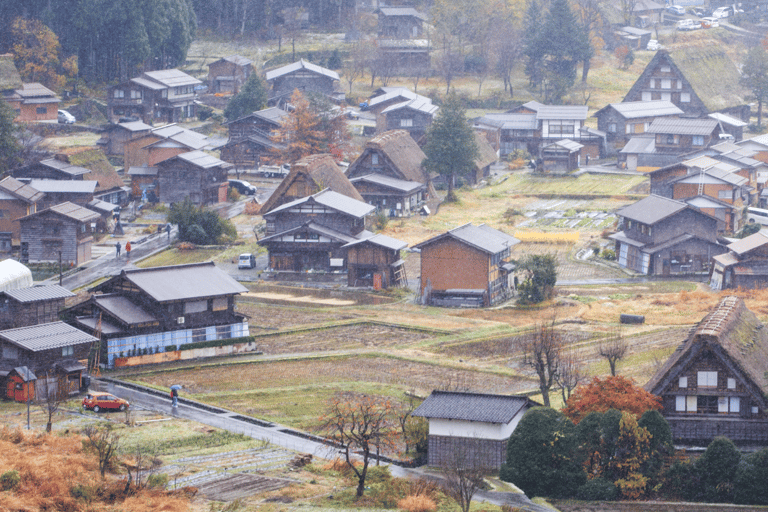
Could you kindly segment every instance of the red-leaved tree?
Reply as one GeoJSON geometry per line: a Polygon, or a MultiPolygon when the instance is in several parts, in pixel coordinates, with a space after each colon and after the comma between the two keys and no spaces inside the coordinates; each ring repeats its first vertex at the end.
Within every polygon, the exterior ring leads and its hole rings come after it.
{"type": "Polygon", "coordinates": [[[646,410],[656,410],[661,409],[661,399],[636,385],[631,379],[621,376],[609,376],[603,379],[595,376],[589,384],[577,387],[571,396],[562,412],[576,424],[591,412],[604,412],[610,409],[614,409],[624,412],[629,412],[639,418],[646,410]]]}

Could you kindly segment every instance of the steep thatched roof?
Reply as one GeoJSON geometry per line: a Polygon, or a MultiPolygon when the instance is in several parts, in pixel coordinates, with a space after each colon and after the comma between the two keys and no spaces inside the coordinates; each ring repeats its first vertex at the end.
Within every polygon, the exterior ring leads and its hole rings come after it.
{"type": "Polygon", "coordinates": [[[79,166],[89,170],[90,172],[83,175],[83,180],[97,181],[96,193],[122,187],[125,184],[114,168],[109,162],[101,149],[87,149],[68,155],[67,158],[68,162],[73,165],[79,166]]]}
{"type": "Polygon", "coordinates": [[[23,84],[19,73],[14,63],[12,54],[2,54],[0,57],[0,90],[17,89],[21,88],[23,84]]]}
{"type": "Polygon", "coordinates": [[[475,132],[475,139],[478,151],[478,157],[475,162],[477,168],[481,169],[496,162],[498,159],[496,152],[483,134],[479,132],[475,132]]]}
{"type": "Polygon", "coordinates": [[[279,206],[294,200],[314,194],[324,189],[328,189],[359,201],[364,202],[363,198],[338,166],[330,154],[317,154],[302,158],[293,165],[289,174],[284,179],[270,197],[261,208],[261,214],[266,213],[279,206]]]}
{"type": "Polygon", "coordinates": [[[745,387],[749,389],[754,399],[766,405],[765,395],[768,391],[768,333],[763,325],[751,311],[747,309],[743,301],[736,297],[731,296],[723,298],[717,307],[705,317],[691,333],[688,338],[667,361],[664,365],[644,387],[647,391],[660,395],[695,358],[708,351],[713,353],[722,360],[725,366],[735,368],[746,380],[745,387]]]}
{"type": "Polygon", "coordinates": [[[406,130],[389,130],[367,141],[363,154],[354,162],[350,166],[347,172],[348,176],[355,176],[354,171],[358,164],[372,151],[377,151],[382,153],[385,159],[390,161],[395,171],[400,174],[399,178],[424,184],[428,183],[428,176],[422,167],[422,163],[426,156],[418,145],[406,130]]]}
{"type": "Polygon", "coordinates": [[[745,96],[747,93],[739,83],[740,74],[734,63],[720,46],[704,46],[700,47],[681,47],[670,52],[670,58],[689,82],[696,93],[708,109],[712,112],[735,106],[746,104],[745,96]]]}

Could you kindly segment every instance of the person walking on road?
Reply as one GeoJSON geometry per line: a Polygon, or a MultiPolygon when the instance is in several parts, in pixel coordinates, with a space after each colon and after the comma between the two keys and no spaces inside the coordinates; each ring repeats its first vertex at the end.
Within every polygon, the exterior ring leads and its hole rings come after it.
{"type": "Polygon", "coordinates": [[[176,384],[174,384],[171,388],[172,407],[178,407],[178,391],[181,387],[180,385],[176,384]]]}
{"type": "Polygon", "coordinates": [[[118,241],[116,244],[116,258],[117,260],[120,256],[121,250],[121,243],[118,241]]]}
{"type": "Polygon", "coordinates": [[[132,242],[128,241],[125,246],[127,258],[128,260],[130,259],[131,247],[131,243],[132,242]]]}

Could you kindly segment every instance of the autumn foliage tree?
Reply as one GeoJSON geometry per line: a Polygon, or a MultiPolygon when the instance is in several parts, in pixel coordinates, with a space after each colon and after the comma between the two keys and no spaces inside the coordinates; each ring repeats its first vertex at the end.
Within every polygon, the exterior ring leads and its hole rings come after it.
{"type": "Polygon", "coordinates": [[[19,17],[13,21],[12,28],[13,49],[15,63],[23,80],[27,82],[38,82],[52,89],[58,89],[64,86],[67,76],[75,76],[78,72],[76,56],[61,60],[61,46],[58,38],[54,32],[38,20],[33,18],[28,19],[19,17]]]}
{"type": "Polygon", "coordinates": [[[595,376],[589,384],[577,388],[568,401],[562,412],[576,424],[591,412],[604,412],[610,409],[614,409],[624,412],[628,412],[638,417],[648,410],[657,410],[661,408],[661,402],[659,398],[634,384],[632,380],[622,376],[610,376],[603,379],[595,376]]]}

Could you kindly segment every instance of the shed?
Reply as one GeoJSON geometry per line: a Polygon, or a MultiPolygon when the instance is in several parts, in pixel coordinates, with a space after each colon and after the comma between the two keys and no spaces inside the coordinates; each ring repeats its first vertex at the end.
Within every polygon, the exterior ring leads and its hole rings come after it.
{"type": "Polygon", "coordinates": [[[509,438],[526,411],[534,406],[540,405],[526,397],[464,392],[457,392],[434,390],[426,400],[413,412],[413,416],[426,418],[429,423],[428,446],[428,466],[441,466],[457,462],[457,456],[468,457],[480,461],[490,470],[498,470],[506,460],[507,444],[509,438]]]}
{"type": "Polygon", "coordinates": [[[72,292],[58,285],[48,285],[46,286],[36,286],[0,292],[0,328],[7,329],[53,322],[59,320],[59,313],[63,308],[67,298],[76,296],[72,292]]]}
{"type": "Polygon", "coordinates": [[[35,383],[37,379],[36,375],[26,366],[20,366],[12,369],[6,372],[0,371],[0,377],[5,372],[6,385],[6,397],[17,402],[24,402],[35,399],[35,383]]]}
{"type": "Polygon", "coordinates": [[[584,146],[568,139],[565,139],[543,146],[541,151],[541,155],[543,162],[542,171],[558,174],[565,174],[577,169],[580,165],[580,151],[584,146]]]}
{"type": "Polygon", "coordinates": [[[348,283],[349,287],[366,286],[371,286],[375,289],[403,286],[407,286],[404,262],[400,257],[400,251],[406,247],[408,243],[380,234],[376,234],[371,237],[351,242],[341,247],[347,249],[348,267],[348,283]]]}

